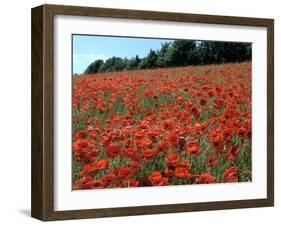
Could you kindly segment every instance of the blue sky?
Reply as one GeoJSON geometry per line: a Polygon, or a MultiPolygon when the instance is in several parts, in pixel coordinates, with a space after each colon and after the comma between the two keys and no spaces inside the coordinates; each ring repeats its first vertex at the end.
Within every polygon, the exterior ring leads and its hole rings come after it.
{"type": "Polygon", "coordinates": [[[105,60],[113,56],[125,58],[125,57],[129,58],[133,57],[137,55],[141,58],[147,55],[150,49],[157,50],[161,48],[161,43],[168,42],[174,40],[156,39],[133,38],[113,37],[99,36],[77,35],[73,35],[73,73],[77,73],[79,74],[83,73],[88,65],[97,59],[101,59],[105,60]]]}

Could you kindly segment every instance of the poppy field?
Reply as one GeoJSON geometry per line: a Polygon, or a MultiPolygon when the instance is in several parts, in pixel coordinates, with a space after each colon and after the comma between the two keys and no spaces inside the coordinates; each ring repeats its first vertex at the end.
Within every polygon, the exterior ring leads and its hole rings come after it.
{"type": "Polygon", "coordinates": [[[72,181],[74,190],[154,186],[204,184],[238,182],[248,182],[252,180],[251,152],[252,112],[251,88],[252,79],[251,62],[242,63],[168,68],[99,73],[73,77],[72,121],[72,181]]]}

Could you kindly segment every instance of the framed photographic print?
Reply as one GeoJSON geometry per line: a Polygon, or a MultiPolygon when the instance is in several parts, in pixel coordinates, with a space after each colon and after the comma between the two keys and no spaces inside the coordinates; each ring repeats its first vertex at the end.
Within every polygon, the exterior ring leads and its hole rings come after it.
{"type": "Polygon", "coordinates": [[[32,216],[43,221],[105,217],[210,210],[274,206],[274,23],[273,19],[250,18],[99,8],[52,5],[43,5],[32,9],[32,216]]]}

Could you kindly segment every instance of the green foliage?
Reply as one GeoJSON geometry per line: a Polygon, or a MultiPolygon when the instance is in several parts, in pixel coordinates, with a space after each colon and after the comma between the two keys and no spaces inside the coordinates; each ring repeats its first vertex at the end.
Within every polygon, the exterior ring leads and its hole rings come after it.
{"type": "Polygon", "coordinates": [[[97,73],[101,71],[101,67],[102,67],[104,63],[103,60],[99,60],[101,59],[97,60],[90,64],[85,71],[84,74],[97,73]]]}
{"type": "Polygon", "coordinates": [[[139,65],[139,69],[149,69],[156,68],[157,66],[157,61],[158,57],[155,51],[151,49],[150,50],[150,51],[147,57],[143,58],[139,65]]]}
{"type": "Polygon", "coordinates": [[[100,72],[106,72],[121,71],[125,69],[126,65],[125,60],[121,59],[123,58],[117,57],[112,57],[108,59],[107,59],[103,65],[102,66],[100,72]]]}
{"type": "Polygon", "coordinates": [[[236,62],[240,62],[244,61],[251,60],[251,43],[245,43],[223,42],[210,42],[204,41],[199,44],[197,48],[199,50],[198,55],[200,64],[216,64],[223,63],[236,62]]]}
{"type": "Polygon", "coordinates": [[[171,54],[172,52],[171,43],[167,42],[164,43],[163,42],[161,48],[158,52],[157,50],[157,55],[158,57],[156,62],[157,66],[161,68],[165,68],[171,66],[171,54]]]}
{"type": "Polygon", "coordinates": [[[129,69],[137,69],[139,64],[140,64],[141,60],[137,54],[136,56],[129,61],[129,69]]]}
{"type": "Polygon", "coordinates": [[[196,47],[194,46],[196,46],[194,41],[179,40],[175,40],[177,41],[174,41],[171,48],[172,48],[171,57],[171,64],[174,66],[183,66],[188,65],[190,51],[196,47]]]}
{"type": "Polygon", "coordinates": [[[156,51],[151,49],[147,55],[141,59],[138,55],[129,59],[128,58],[112,57],[103,62],[103,60],[97,60],[89,65],[85,71],[84,74],[94,73],[98,73],[118,71],[126,71],[140,69],[145,69],[162,68],[182,66],[193,65],[197,65],[216,64],[236,62],[250,61],[252,57],[252,44],[250,43],[229,42],[207,41],[177,40],[173,42],[164,42],[159,50],[156,51]]]}

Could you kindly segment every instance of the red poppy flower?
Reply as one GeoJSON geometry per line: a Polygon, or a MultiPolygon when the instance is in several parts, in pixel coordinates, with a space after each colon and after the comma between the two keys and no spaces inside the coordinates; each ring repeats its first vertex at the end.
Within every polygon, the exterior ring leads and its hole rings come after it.
{"type": "Polygon", "coordinates": [[[222,108],[224,104],[224,100],[222,98],[218,98],[217,97],[216,102],[215,108],[218,109],[222,108]]]}
{"type": "Polygon", "coordinates": [[[156,150],[150,149],[146,149],[145,151],[144,149],[142,156],[143,158],[148,160],[149,159],[153,157],[158,154],[158,151],[156,150]]]}
{"type": "Polygon", "coordinates": [[[135,173],[139,171],[140,167],[144,164],[136,161],[132,161],[130,164],[130,167],[133,173],[134,172],[135,173]]]}
{"type": "Polygon", "coordinates": [[[168,133],[168,141],[171,142],[169,143],[173,145],[178,144],[179,137],[176,132],[177,131],[172,131],[168,133]]]}
{"type": "Polygon", "coordinates": [[[98,119],[93,117],[88,119],[83,123],[87,125],[88,125],[94,122],[96,122],[97,124],[98,120],[98,119]]]}
{"type": "Polygon", "coordinates": [[[201,154],[201,150],[199,145],[197,144],[192,144],[188,146],[188,155],[191,156],[199,156],[201,154]]]}
{"type": "Polygon", "coordinates": [[[165,121],[164,119],[163,126],[165,130],[171,130],[173,127],[173,121],[170,119],[166,119],[165,121]]]}
{"type": "Polygon", "coordinates": [[[117,176],[118,174],[118,178],[122,178],[130,176],[131,172],[131,169],[129,168],[119,168],[118,171],[117,176]]]}
{"type": "Polygon", "coordinates": [[[139,131],[135,132],[135,137],[138,139],[140,139],[144,137],[145,133],[144,131],[139,131]]]}
{"type": "Polygon", "coordinates": [[[194,129],[197,131],[201,131],[203,127],[200,123],[196,122],[194,125],[194,129]]]}
{"type": "Polygon", "coordinates": [[[200,98],[200,103],[202,106],[206,105],[207,101],[205,98],[200,98]]]}
{"type": "Polygon", "coordinates": [[[97,133],[96,132],[93,132],[89,133],[89,135],[92,139],[96,139],[97,137],[97,133]]]}
{"type": "Polygon", "coordinates": [[[131,148],[127,148],[126,150],[125,148],[124,154],[125,156],[134,160],[135,158],[136,160],[137,154],[137,153],[135,149],[131,148]]]}
{"type": "Polygon", "coordinates": [[[235,166],[233,166],[229,168],[223,173],[223,182],[238,182],[237,169],[235,166]]]}
{"type": "Polygon", "coordinates": [[[169,185],[168,184],[168,178],[164,177],[163,177],[161,181],[156,185],[161,186],[169,185]]]}
{"type": "Polygon", "coordinates": [[[102,139],[102,143],[104,147],[108,146],[110,144],[111,138],[108,136],[104,136],[102,139]]]}
{"type": "Polygon", "coordinates": [[[145,177],[141,178],[139,181],[139,185],[142,186],[146,186],[144,187],[148,186],[152,186],[153,185],[149,178],[145,177]]]}
{"type": "Polygon", "coordinates": [[[174,169],[175,171],[175,166],[171,165],[170,165],[166,167],[165,170],[165,174],[169,177],[174,177],[175,176],[174,169]]]}
{"type": "Polygon", "coordinates": [[[173,165],[177,163],[178,163],[178,162],[180,159],[180,155],[176,154],[178,153],[172,152],[174,153],[169,153],[165,158],[165,159],[167,163],[167,164],[171,164],[173,165]]]}
{"type": "Polygon", "coordinates": [[[189,174],[188,169],[184,167],[177,167],[175,170],[175,176],[182,179],[186,179],[191,177],[191,174],[189,174]]]}
{"type": "Polygon", "coordinates": [[[238,159],[240,153],[241,147],[237,147],[233,145],[231,145],[226,155],[226,157],[228,160],[235,161],[238,159]]]}
{"type": "Polygon", "coordinates": [[[180,148],[183,148],[185,146],[186,142],[185,138],[182,136],[180,137],[179,138],[179,143],[178,141],[180,148]]]}
{"type": "Polygon", "coordinates": [[[96,169],[94,165],[92,164],[88,164],[84,166],[83,169],[83,170],[80,174],[81,176],[85,176],[91,173],[96,171],[96,169]]]}
{"type": "Polygon", "coordinates": [[[208,172],[206,173],[204,173],[199,176],[199,183],[205,184],[216,183],[216,178],[213,176],[208,172]]]}
{"type": "Polygon", "coordinates": [[[99,161],[95,163],[95,168],[99,170],[104,170],[108,168],[109,167],[109,163],[108,160],[104,159],[100,160],[99,161]]]}
{"type": "Polygon", "coordinates": [[[107,147],[106,153],[108,157],[113,158],[117,157],[122,154],[122,150],[120,149],[119,145],[111,145],[107,147]]]}
{"type": "Polygon", "coordinates": [[[210,167],[214,168],[218,166],[218,158],[215,156],[209,156],[207,159],[207,166],[210,167]]]}
{"type": "Polygon", "coordinates": [[[92,181],[90,182],[85,183],[80,186],[80,189],[93,189],[94,187],[93,186],[93,182],[92,181]]]}
{"type": "Polygon", "coordinates": [[[99,189],[103,189],[105,187],[101,180],[96,180],[92,182],[92,188],[99,189]]]}
{"type": "Polygon", "coordinates": [[[157,149],[159,153],[166,150],[168,148],[169,144],[166,142],[161,142],[163,143],[159,143],[157,146],[157,149]]]}
{"type": "Polygon", "coordinates": [[[78,139],[87,137],[88,133],[88,131],[86,130],[81,130],[76,133],[76,138],[78,139]]]}
{"type": "Polygon", "coordinates": [[[225,141],[229,141],[227,142],[231,141],[232,129],[228,128],[227,128],[222,131],[222,135],[225,141]]]}
{"type": "Polygon", "coordinates": [[[138,187],[139,185],[139,181],[138,181],[134,179],[126,179],[128,180],[124,180],[122,183],[123,187],[138,187]]]}
{"type": "Polygon", "coordinates": [[[153,184],[157,184],[160,183],[163,177],[161,172],[157,171],[155,171],[150,175],[149,179],[153,184]]]}
{"type": "Polygon", "coordinates": [[[191,169],[192,165],[192,163],[186,161],[188,160],[184,159],[180,161],[177,165],[179,167],[183,167],[188,169],[189,171],[191,169]]]}
{"type": "Polygon", "coordinates": [[[155,171],[149,176],[149,179],[153,185],[163,186],[168,184],[168,179],[165,177],[163,177],[161,172],[155,171]]]}
{"type": "Polygon", "coordinates": [[[147,148],[151,147],[152,143],[151,139],[147,137],[143,138],[142,140],[138,140],[136,141],[136,145],[140,148],[147,148]]]}
{"type": "Polygon", "coordinates": [[[87,140],[77,140],[73,145],[74,150],[77,151],[81,150],[82,149],[88,148],[92,148],[93,146],[92,142],[91,142],[87,140]]]}
{"type": "Polygon", "coordinates": [[[80,189],[93,189],[95,185],[93,178],[89,176],[85,176],[87,177],[82,177],[81,179],[76,181],[75,184],[76,185],[75,190],[80,189]]]}
{"type": "Polygon", "coordinates": [[[247,133],[247,130],[243,127],[241,127],[237,129],[237,134],[242,137],[243,135],[244,137],[247,133]]]}
{"type": "Polygon", "coordinates": [[[87,183],[93,180],[94,179],[90,176],[85,176],[75,182],[75,184],[79,186],[83,184],[87,183]]]}
{"type": "Polygon", "coordinates": [[[209,97],[213,97],[214,95],[214,94],[213,90],[208,90],[207,93],[209,96],[209,97]]]}
{"type": "Polygon", "coordinates": [[[216,137],[211,139],[211,141],[213,145],[218,152],[218,153],[222,154],[224,149],[224,142],[222,137],[220,136],[216,136],[216,137]]]}
{"type": "Polygon", "coordinates": [[[198,107],[194,106],[191,108],[191,111],[196,118],[198,118],[200,116],[201,112],[201,111],[198,107]]]}
{"type": "Polygon", "coordinates": [[[104,185],[109,185],[115,182],[116,178],[117,177],[113,174],[109,174],[104,176],[101,178],[102,183],[106,184],[104,185]]]}

